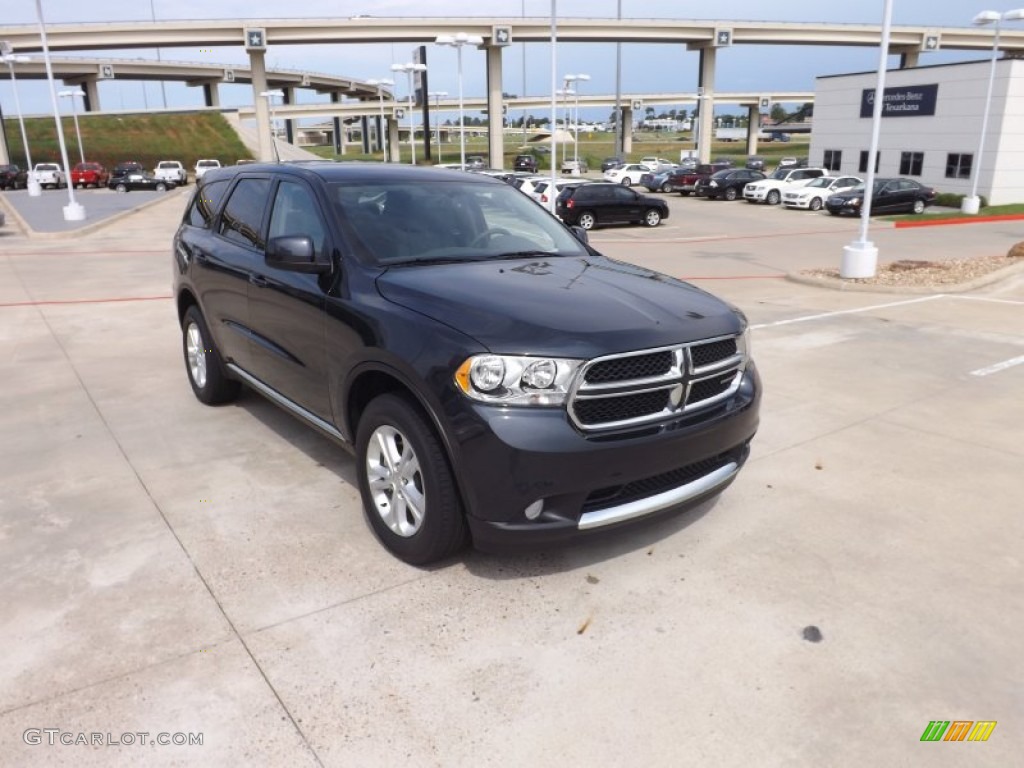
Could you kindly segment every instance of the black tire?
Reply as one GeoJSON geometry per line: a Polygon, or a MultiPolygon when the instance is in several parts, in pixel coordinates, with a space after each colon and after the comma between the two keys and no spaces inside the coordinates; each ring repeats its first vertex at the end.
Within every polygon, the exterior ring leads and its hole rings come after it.
{"type": "Polygon", "coordinates": [[[630,187],[632,184],[631,179],[627,176],[626,176],[622,178],[621,183],[623,186],[630,187]]]}
{"type": "Polygon", "coordinates": [[[207,405],[217,405],[229,402],[236,398],[240,390],[240,383],[228,378],[222,359],[214,344],[210,333],[201,312],[194,304],[185,313],[182,323],[182,347],[187,376],[196,398],[207,405]]]}
{"type": "Polygon", "coordinates": [[[830,215],[835,216],[841,215],[839,211],[832,210],[829,210],[830,215]]]}
{"type": "Polygon", "coordinates": [[[914,201],[912,211],[913,214],[921,214],[925,211],[925,206],[924,201],[919,199],[914,201]]]}
{"type": "Polygon", "coordinates": [[[663,182],[659,188],[658,191],[666,193],[671,191],[671,185],[667,182],[663,182]]]}
{"type": "Polygon", "coordinates": [[[128,192],[128,188],[124,183],[116,185],[115,190],[118,194],[124,194],[128,192]]]}
{"type": "Polygon", "coordinates": [[[734,187],[728,187],[725,191],[724,196],[727,201],[732,201],[736,200],[738,196],[738,190],[734,187]]]}
{"type": "Polygon", "coordinates": [[[661,213],[656,209],[652,208],[647,210],[644,217],[643,222],[644,225],[650,227],[657,227],[661,222],[661,213]]]}
{"type": "Polygon", "coordinates": [[[585,230],[591,230],[597,223],[597,219],[593,212],[589,211],[582,211],[577,217],[577,226],[579,226],[585,230]]]}
{"type": "Polygon", "coordinates": [[[159,183],[155,185],[155,190],[159,192],[164,192],[168,189],[167,188],[166,184],[162,183],[159,183]]]}
{"type": "Polygon", "coordinates": [[[781,196],[779,190],[770,190],[766,198],[766,202],[770,205],[778,205],[781,200],[781,196]]]}
{"type": "Polygon", "coordinates": [[[690,191],[683,190],[679,192],[681,196],[686,197],[690,196],[690,191]]]}
{"type": "Polygon", "coordinates": [[[359,420],[356,443],[356,466],[365,515],[375,535],[392,554],[409,564],[423,565],[447,558],[464,547],[467,540],[467,529],[459,493],[443,447],[432,426],[416,405],[396,394],[385,394],[373,399],[359,420]],[[403,476],[402,464],[415,467],[410,476],[403,476]],[[419,504],[420,519],[409,513],[419,504]],[[393,515],[396,509],[399,516],[386,520],[384,515],[393,515]],[[378,488],[371,488],[371,471],[378,488]],[[391,457],[391,462],[381,461],[385,453],[391,457]],[[396,497],[400,503],[391,504],[396,497]]]}
{"type": "Polygon", "coordinates": [[[812,211],[817,211],[821,210],[822,206],[822,202],[821,198],[817,197],[813,197],[809,203],[809,209],[812,211]]]}

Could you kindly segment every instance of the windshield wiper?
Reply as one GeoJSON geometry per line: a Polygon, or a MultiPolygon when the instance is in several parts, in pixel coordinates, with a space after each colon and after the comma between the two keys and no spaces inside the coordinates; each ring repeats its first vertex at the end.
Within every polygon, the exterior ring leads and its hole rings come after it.
{"type": "Polygon", "coordinates": [[[535,257],[559,257],[563,255],[557,251],[553,252],[540,250],[523,250],[519,251],[515,251],[483,256],[481,258],[488,260],[504,260],[535,257]]]}

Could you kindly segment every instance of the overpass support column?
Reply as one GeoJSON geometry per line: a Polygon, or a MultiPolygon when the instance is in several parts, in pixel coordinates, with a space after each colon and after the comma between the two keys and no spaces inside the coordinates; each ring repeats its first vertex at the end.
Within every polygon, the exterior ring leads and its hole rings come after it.
{"type": "Polygon", "coordinates": [[[388,138],[387,143],[388,155],[387,162],[400,163],[400,137],[398,120],[393,119],[387,119],[387,126],[388,138]]]}
{"type": "Polygon", "coordinates": [[[204,98],[204,102],[207,107],[220,107],[219,90],[217,81],[211,81],[202,84],[204,98]]]}
{"type": "Polygon", "coordinates": [[[376,144],[375,151],[382,151],[383,147],[383,133],[382,135],[383,127],[381,117],[378,115],[374,117],[375,127],[375,136],[376,144]]]}
{"type": "MultiPolygon", "coordinates": [[[[288,119],[284,121],[286,141],[291,144],[295,144],[294,133],[294,120],[288,119]]],[[[283,103],[287,105],[295,104],[295,88],[291,87],[286,87],[281,90],[284,92],[283,103]]]]}
{"type": "MultiPolygon", "coordinates": [[[[343,143],[342,132],[344,129],[341,118],[336,116],[332,119],[333,127],[333,148],[336,155],[342,155],[343,143]]],[[[341,93],[337,91],[330,92],[330,103],[340,103],[341,99],[341,93]]]]}
{"type": "Polygon", "coordinates": [[[85,93],[85,97],[83,101],[83,111],[88,112],[100,111],[100,102],[98,90],[98,80],[95,78],[90,78],[82,81],[81,86],[85,93]]]}
{"type": "Polygon", "coordinates": [[[760,130],[760,108],[759,104],[754,104],[748,107],[748,125],[747,152],[748,156],[757,154],[758,142],[758,137],[760,130]]]}
{"type": "Polygon", "coordinates": [[[253,94],[259,149],[259,160],[265,162],[274,161],[274,154],[269,119],[269,113],[267,99],[259,95],[268,89],[265,64],[265,52],[261,50],[250,50],[249,54],[253,94]]]}
{"type": "Polygon", "coordinates": [[[717,50],[713,47],[705,47],[699,50],[700,56],[698,84],[698,91],[700,95],[698,120],[699,128],[698,161],[702,163],[709,163],[711,156],[711,150],[713,138],[714,114],[714,89],[716,56],[717,50]]]}
{"type": "Polygon", "coordinates": [[[628,160],[628,156],[632,151],[633,127],[633,113],[632,106],[623,105],[621,109],[620,119],[622,128],[621,130],[622,140],[622,154],[623,160],[628,160]]]}
{"type": "Polygon", "coordinates": [[[487,71],[487,101],[488,125],[489,166],[496,169],[502,169],[504,164],[503,127],[504,123],[502,77],[502,48],[497,46],[490,46],[486,49],[487,71]]]}
{"type": "MultiPolygon", "coordinates": [[[[2,106],[0,106],[0,165],[5,165],[10,164],[11,160],[7,139],[6,126],[3,113],[2,106]]],[[[27,159],[25,163],[27,166],[27,159]]]]}

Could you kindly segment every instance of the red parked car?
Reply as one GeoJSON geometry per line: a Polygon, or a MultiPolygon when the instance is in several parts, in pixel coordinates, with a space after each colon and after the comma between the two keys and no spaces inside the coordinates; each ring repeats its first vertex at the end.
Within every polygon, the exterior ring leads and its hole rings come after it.
{"type": "Polygon", "coordinates": [[[73,185],[77,188],[92,186],[96,187],[105,186],[110,178],[110,174],[101,164],[93,162],[77,163],[73,168],[71,174],[71,180],[73,185]]]}

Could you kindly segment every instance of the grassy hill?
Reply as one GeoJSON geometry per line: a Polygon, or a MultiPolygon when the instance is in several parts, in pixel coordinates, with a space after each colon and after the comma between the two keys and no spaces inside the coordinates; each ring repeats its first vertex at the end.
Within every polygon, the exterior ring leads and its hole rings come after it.
{"type": "MultiPolygon", "coordinates": [[[[152,169],[158,160],[179,160],[188,168],[192,168],[198,158],[215,158],[226,164],[234,164],[238,159],[250,158],[251,154],[225,119],[219,113],[202,112],[198,113],[101,115],[79,114],[79,123],[86,160],[99,162],[110,169],[120,161],[135,160],[152,169]]],[[[54,120],[50,118],[27,118],[25,123],[32,159],[36,162],[61,162],[54,120]]],[[[5,118],[4,123],[12,162],[26,167],[19,125],[16,119],[5,118]]],[[[69,160],[73,165],[80,160],[73,117],[64,117],[62,122],[69,160]]]]}

